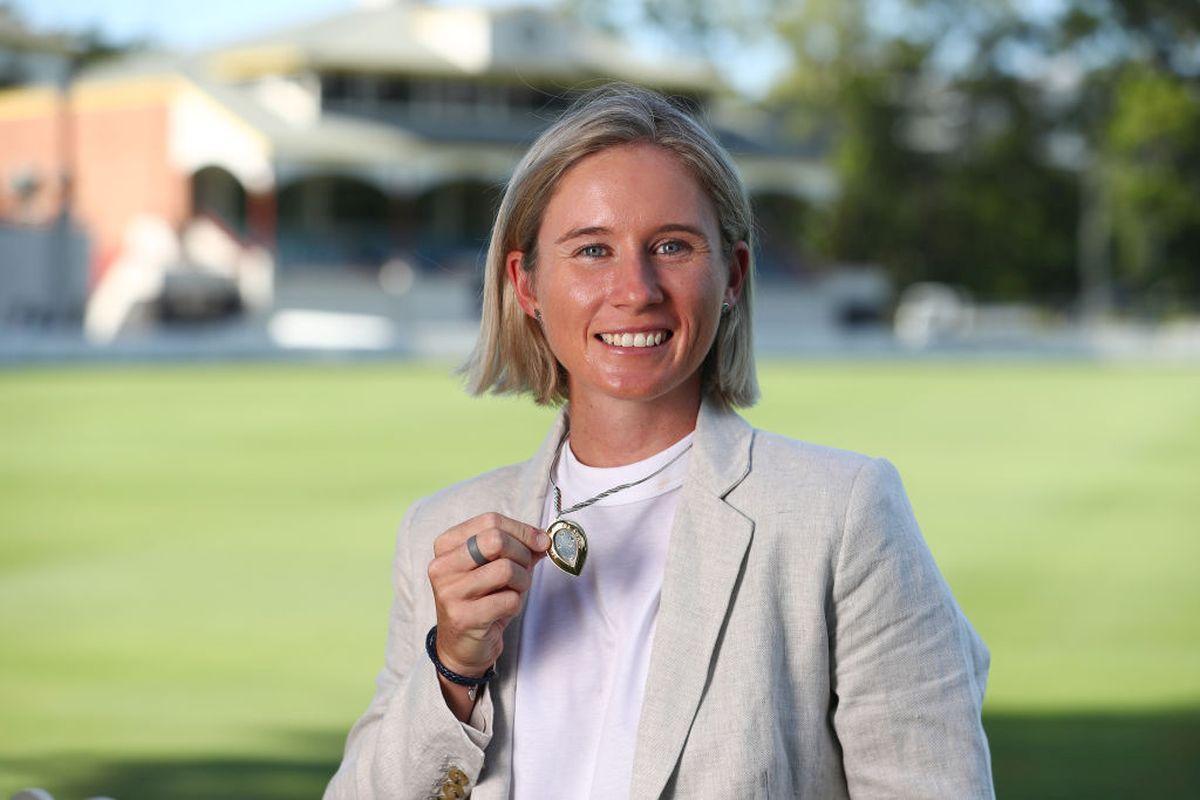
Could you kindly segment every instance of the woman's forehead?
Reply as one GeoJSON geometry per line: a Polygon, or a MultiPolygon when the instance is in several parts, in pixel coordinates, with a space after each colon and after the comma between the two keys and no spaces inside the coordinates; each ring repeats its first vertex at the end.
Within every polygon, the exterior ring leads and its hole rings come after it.
{"type": "Polygon", "coordinates": [[[646,226],[660,227],[668,223],[716,230],[716,217],[712,202],[688,168],[675,153],[661,146],[641,142],[612,146],[582,158],[563,174],[553,192],[542,221],[542,233],[552,233],[556,239],[566,230],[601,228],[610,229],[646,226]]]}

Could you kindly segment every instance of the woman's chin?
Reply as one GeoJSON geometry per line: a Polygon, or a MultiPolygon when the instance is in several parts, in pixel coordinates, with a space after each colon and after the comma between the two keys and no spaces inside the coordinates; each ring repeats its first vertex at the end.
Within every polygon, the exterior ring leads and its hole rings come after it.
{"type": "MultiPolygon", "coordinates": [[[[650,402],[663,399],[683,391],[689,391],[684,386],[690,382],[686,379],[673,379],[668,375],[606,375],[606,380],[584,387],[573,387],[571,394],[573,398],[579,397],[578,391],[585,392],[600,402],[607,400],[637,402],[650,402]]],[[[694,390],[698,393],[700,384],[696,380],[694,390]]]]}

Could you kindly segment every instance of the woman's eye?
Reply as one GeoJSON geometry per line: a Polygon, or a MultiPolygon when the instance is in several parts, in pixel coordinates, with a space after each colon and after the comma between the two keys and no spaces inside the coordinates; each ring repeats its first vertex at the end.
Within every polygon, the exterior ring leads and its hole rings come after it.
{"type": "Polygon", "coordinates": [[[667,255],[678,255],[684,252],[686,248],[686,243],[676,240],[672,240],[660,244],[657,249],[660,254],[667,255]]]}

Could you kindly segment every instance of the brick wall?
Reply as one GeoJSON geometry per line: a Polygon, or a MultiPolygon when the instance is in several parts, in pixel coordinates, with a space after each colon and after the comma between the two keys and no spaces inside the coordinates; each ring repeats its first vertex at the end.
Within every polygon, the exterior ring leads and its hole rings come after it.
{"type": "MultiPolygon", "coordinates": [[[[84,84],[72,93],[70,117],[74,175],[74,216],[91,237],[93,283],[119,250],[127,224],[139,214],[158,215],[175,227],[187,218],[190,202],[188,176],[171,167],[168,157],[168,113],[174,85],[166,81],[132,80],[124,83],[84,84]]],[[[0,98],[0,218],[24,222],[49,221],[58,211],[61,196],[52,177],[62,171],[62,103],[52,91],[28,90],[0,98]],[[45,183],[34,202],[21,214],[12,190],[11,178],[29,167],[36,170],[45,183]]]]}

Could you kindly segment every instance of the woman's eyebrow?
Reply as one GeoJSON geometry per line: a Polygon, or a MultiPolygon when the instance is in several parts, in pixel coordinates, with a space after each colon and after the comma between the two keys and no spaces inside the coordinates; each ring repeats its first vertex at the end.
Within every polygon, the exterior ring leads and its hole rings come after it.
{"type": "MultiPolygon", "coordinates": [[[[611,229],[603,226],[585,226],[571,229],[556,240],[554,244],[560,244],[578,237],[595,235],[612,234],[611,229]]],[[[674,231],[690,233],[702,239],[707,238],[704,232],[696,226],[684,223],[667,223],[654,230],[651,235],[657,235],[665,232],[674,231]]]]}
{"type": "Polygon", "coordinates": [[[697,226],[684,223],[668,223],[655,230],[652,235],[656,235],[667,232],[684,232],[692,234],[702,239],[707,239],[705,232],[697,226]]]}
{"type": "Polygon", "coordinates": [[[611,230],[603,226],[587,226],[574,228],[568,231],[556,240],[555,244],[560,244],[569,240],[575,238],[600,234],[610,234],[611,230]]]}

